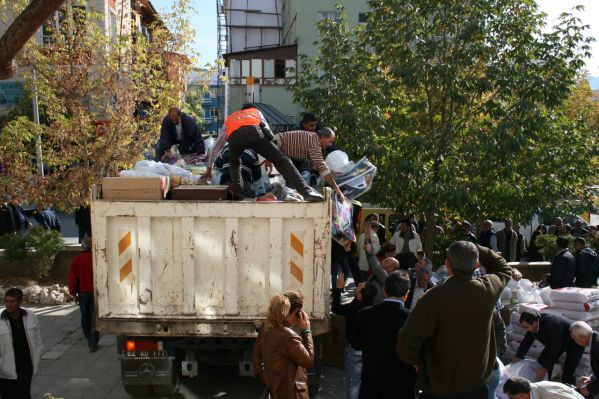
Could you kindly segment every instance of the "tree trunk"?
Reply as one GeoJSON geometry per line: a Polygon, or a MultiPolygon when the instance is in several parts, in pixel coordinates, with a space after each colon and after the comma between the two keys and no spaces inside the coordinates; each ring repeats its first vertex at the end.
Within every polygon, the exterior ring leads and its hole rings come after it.
{"type": "Polygon", "coordinates": [[[30,4],[20,13],[0,39],[0,81],[14,77],[16,73],[16,65],[15,58],[25,44],[51,15],[58,10],[65,0],[32,0],[30,4]]]}
{"type": "Polygon", "coordinates": [[[434,211],[430,210],[430,211],[425,212],[426,221],[425,234],[425,239],[424,250],[427,257],[432,260],[433,258],[434,242],[436,235],[436,223],[435,218],[434,211]]]}

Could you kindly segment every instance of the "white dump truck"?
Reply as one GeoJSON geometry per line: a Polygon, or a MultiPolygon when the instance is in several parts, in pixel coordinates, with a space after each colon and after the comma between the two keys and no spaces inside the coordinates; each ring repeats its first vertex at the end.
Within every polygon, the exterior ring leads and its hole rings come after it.
{"type": "MultiPolygon", "coordinates": [[[[331,217],[331,192],[327,189],[325,201],[316,203],[298,202],[163,201],[103,200],[99,189],[95,192],[91,207],[96,308],[96,327],[101,333],[117,335],[124,389],[131,395],[164,395],[174,392],[181,376],[196,377],[198,362],[210,364],[239,364],[241,375],[252,375],[251,354],[254,339],[265,318],[269,296],[273,293],[292,289],[301,291],[305,298],[304,310],[310,315],[314,336],[325,334],[329,328],[331,217]]],[[[313,382],[317,381],[318,373],[310,373],[313,382]]]]}

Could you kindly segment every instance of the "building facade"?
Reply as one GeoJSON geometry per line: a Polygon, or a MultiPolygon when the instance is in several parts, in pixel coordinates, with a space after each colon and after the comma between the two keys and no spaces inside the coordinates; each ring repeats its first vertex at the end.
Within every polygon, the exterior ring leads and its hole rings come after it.
{"type": "MultiPolygon", "coordinates": [[[[119,35],[130,35],[134,29],[142,33],[147,39],[151,39],[151,24],[159,18],[158,13],[149,0],[66,0],[64,7],[77,7],[91,9],[98,15],[98,23],[106,35],[112,37],[119,35]]],[[[17,74],[16,78],[0,82],[0,117],[6,115],[16,104],[19,99],[24,93],[21,79],[17,74]]],[[[35,34],[35,39],[43,43],[50,43],[54,24],[59,26],[64,15],[64,11],[58,11],[48,19],[45,25],[35,34]]],[[[0,8],[0,36],[8,28],[15,18],[13,11],[14,4],[4,3],[0,8]]]]}
{"type": "Polygon", "coordinates": [[[273,106],[293,124],[297,124],[303,109],[293,101],[292,95],[285,88],[295,83],[298,56],[303,55],[310,57],[318,56],[318,49],[314,44],[319,38],[317,23],[328,18],[334,21],[338,16],[335,4],[342,3],[348,16],[351,27],[366,20],[368,9],[367,0],[217,0],[219,19],[219,41],[222,45],[220,51],[226,62],[226,72],[228,77],[227,100],[228,108],[225,113],[233,112],[246,102],[264,103],[273,106]]]}

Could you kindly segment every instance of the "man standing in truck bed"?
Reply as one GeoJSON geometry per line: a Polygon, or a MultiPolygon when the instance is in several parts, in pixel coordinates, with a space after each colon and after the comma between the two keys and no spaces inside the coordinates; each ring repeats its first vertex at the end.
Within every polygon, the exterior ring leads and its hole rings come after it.
{"type": "MultiPolygon", "coordinates": [[[[245,104],[240,111],[233,112],[226,120],[225,125],[226,139],[229,144],[229,161],[231,182],[230,186],[234,200],[244,199],[241,172],[240,158],[246,148],[252,149],[273,163],[277,169],[290,184],[308,201],[322,201],[323,197],[305,182],[288,157],[272,141],[273,135],[262,113],[252,104],[245,104]]],[[[219,151],[218,145],[223,141],[221,136],[212,151],[219,151]]],[[[209,168],[205,177],[210,176],[212,164],[209,160],[208,166],[209,168]]]]}

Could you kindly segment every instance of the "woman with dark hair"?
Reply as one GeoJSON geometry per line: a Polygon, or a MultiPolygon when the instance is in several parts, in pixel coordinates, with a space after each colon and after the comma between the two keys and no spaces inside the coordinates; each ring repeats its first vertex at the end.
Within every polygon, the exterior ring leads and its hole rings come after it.
{"type": "Polygon", "coordinates": [[[303,304],[303,297],[301,293],[294,291],[274,294],[270,300],[266,320],[259,334],[254,347],[253,358],[254,369],[265,385],[272,399],[308,399],[308,390],[306,369],[314,366],[314,351],[309,318],[306,312],[302,310],[303,304]],[[301,336],[294,331],[293,326],[301,331],[301,336]]]}
{"type": "Polygon", "coordinates": [[[532,235],[527,254],[528,262],[537,262],[544,261],[544,258],[540,251],[540,248],[536,245],[536,241],[540,235],[543,235],[542,231],[537,228],[532,235]]]}
{"type": "Polygon", "coordinates": [[[543,224],[539,224],[536,229],[536,231],[540,231],[542,235],[543,234],[547,234],[548,231],[546,226],[543,224]]]}

